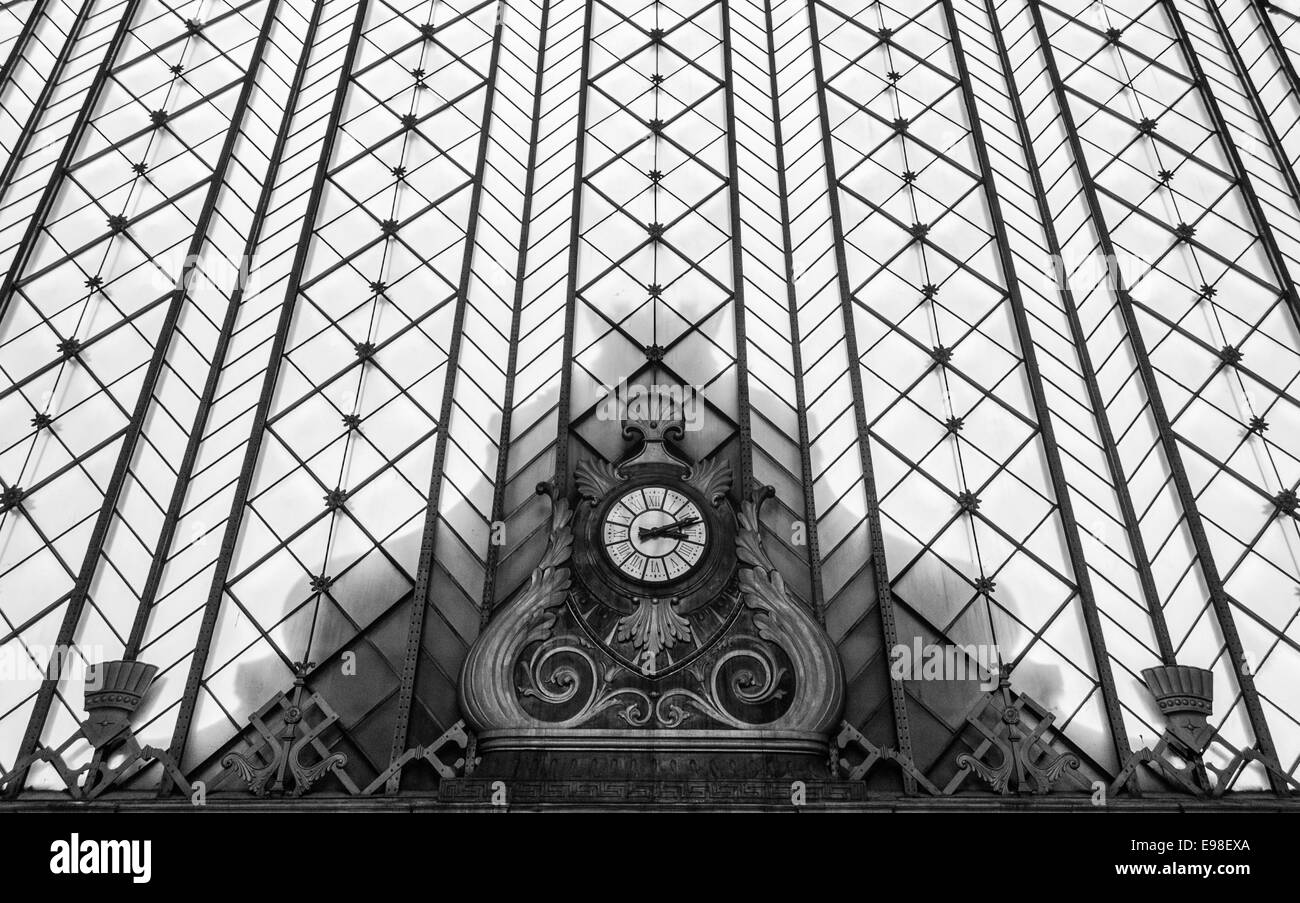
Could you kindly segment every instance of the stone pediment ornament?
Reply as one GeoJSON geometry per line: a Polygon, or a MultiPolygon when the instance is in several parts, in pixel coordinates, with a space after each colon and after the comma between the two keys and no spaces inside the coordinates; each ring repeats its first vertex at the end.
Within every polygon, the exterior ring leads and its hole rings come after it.
{"type": "Polygon", "coordinates": [[[583,462],[576,468],[577,508],[547,483],[537,488],[552,499],[548,544],[526,587],[493,618],[469,651],[461,672],[460,699],[465,720],[476,732],[486,761],[494,746],[590,743],[627,749],[699,747],[800,746],[825,760],[829,736],[837,727],[844,702],[843,673],[834,645],[804,606],[793,600],[762,544],[758,511],[771,489],[744,501],[738,514],[727,497],[732,471],[725,458],[690,464],[664,443],[674,432],[670,424],[629,430],[642,436],[642,446],[622,463],[583,462]],[[665,563],[638,563],[635,554],[665,563]]]}
{"type": "Polygon", "coordinates": [[[757,499],[745,501],[740,517],[742,526],[737,547],[742,564],[740,579],[745,605],[751,612],[760,637],[782,648],[790,657],[796,684],[800,689],[799,705],[793,708],[787,723],[829,734],[836,727],[844,704],[843,676],[837,652],[826,634],[803,607],[794,602],[786,590],[784,580],[767,555],[760,537],[759,513],[762,502],[773,494],[767,487],[757,499]]]}
{"type": "Polygon", "coordinates": [[[469,651],[462,668],[460,684],[460,705],[467,722],[477,730],[508,727],[543,726],[524,710],[520,694],[514,685],[513,672],[526,647],[552,637],[559,607],[563,605],[572,582],[568,565],[572,546],[572,510],[566,500],[555,498],[550,484],[539,484],[537,492],[551,496],[552,506],[547,547],[532,573],[527,587],[492,620],[469,651]]]}
{"type": "Polygon", "coordinates": [[[623,438],[630,440],[641,439],[642,445],[636,453],[618,466],[619,472],[649,464],[662,464],[672,467],[689,470],[691,466],[671,450],[668,442],[681,440],[684,435],[684,431],[680,423],[670,420],[661,421],[629,421],[623,428],[623,438]]]}

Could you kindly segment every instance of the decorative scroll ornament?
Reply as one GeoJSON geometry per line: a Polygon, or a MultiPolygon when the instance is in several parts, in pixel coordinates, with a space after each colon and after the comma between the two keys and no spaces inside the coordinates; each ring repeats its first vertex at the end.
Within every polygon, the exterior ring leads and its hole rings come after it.
{"type": "MultiPolygon", "coordinates": [[[[596,623],[582,607],[587,597],[574,585],[567,562],[573,545],[573,514],[566,500],[554,498],[553,487],[544,483],[538,490],[553,497],[548,545],[526,588],[490,622],[468,654],[460,680],[461,706],[468,723],[485,735],[582,729],[613,731],[671,730],[683,727],[728,731],[783,731],[805,736],[826,736],[837,723],[843,704],[843,677],[833,644],[804,608],[789,597],[759,538],[758,500],[744,503],[735,550],[742,564],[738,578],[716,598],[716,610],[725,621],[695,657],[666,673],[644,668],[656,652],[687,640],[691,628],[669,599],[645,600],[610,625],[608,635],[595,631],[596,623]],[[622,659],[607,641],[628,640],[642,653],[640,663],[622,659]]],[[[701,478],[716,487],[721,470],[709,468],[701,478]]],[[[592,486],[600,471],[588,470],[582,483],[592,486]]]]}
{"type": "Polygon", "coordinates": [[[538,722],[526,713],[514,685],[513,672],[525,646],[551,638],[557,616],[556,609],[564,603],[572,581],[568,565],[573,543],[572,523],[573,513],[566,499],[556,498],[551,484],[539,484],[537,491],[552,498],[552,509],[548,544],[525,589],[492,620],[469,651],[463,666],[459,686],[461,709],[470,725],[480,728],[495,726],[521,726],[538,722]]]}
{"type": "Polygon", "coordinates": [[[157,666],[138,661],[117,660],[90,665],[86,671],[84,699],[88,716],[73,734],[56,749],[42,744],[30,755],[19,760],[11,770],[0,776],[0,790],[5,790],[39,760],[51,764],[75,800],[94,800],[113,786],[122,784],[153,762],[159,762],[175,784],[188,792],[191,786],[169,752],[139,743],[130,725],[130,719],[147,693],[158,670],[157,666]],[[80,739],[90,743],[94,750],[91,761],[75,769],[69,767],[63,758],[65,752],[80,739]],[[110,757],[119,761],[116,766],[109,767],[110,757]]]}
{"type": "Polygon", "coordinates": [[[614,465],[599,459],[583,459],[575,469],[575,482],[582,497],[595,500],[609,494],[622,479],[614,465]]]}
{"type": "Polygon", "coordinates": [[[313,663],[294,663],[295,681],[290,695],[281,693],[249,717],[271,753],[265,764],[258,764],[250,757],[238,752],[229,753],[221,761],[223,766],[232,770],[244,780],[255,795],[263,798],[274,792],[283,792],[288,788],[287,775],[293,778],[292,796],[302,796],[324,775],[346,765],[347,755],[327,751],[319,743],[319,735],[339,719],[319,694],[306,695],[305,678],[313,663]],[[271,730],[266,719],[277,709],[282,710],[282,726],[278,732],[271,730]],[[320,758],[314,764],[306,765],[301,758],[309,746],[314,747],[320,758]],[[325,716],[314,724],[309,724],[307,716],[312,709],[325,716]]]}
{"type": "Polygon", "coordinates": [[[742,565],[739,579],[746,607],[751,611],[760,637],[782,649],[792,662],[795,686],[799,688],[798,700],[783,720],[788,725],[798,724],[809,731],[828,732],[835,727],[844,704],[843,674],[837,651],[830,639],[804,608],[793,601],[787,593],[783,579],[767,555],[761,540],[759,515],[761,504],[775,492],[766,486],[757,499],[746,500],[739,516],[740,528],[737,541],[737,553],[742,565]]]}
{"type": "Polygon", "coordinates": [[[625,473],[630,469],[639,468],[648,465],[661,465],[687,470],[691,467],[672,451],[667,442],[683,439],[684,431],[681,423],[671,420],[648,421],[632,420],[626,423],[623,429],[623,434],[626,439],[640,438],[643,442],[641,448],[618,467],[619,471],[625,473]]]}
{"type": "Polygon", "coordinates": [[[715,458],[701,463],[692,469],[687,479],[688,483],[696,487],[704,497],[716,505],[723,497],[731,485],[732,475],[730,461],[715,458]]]}
{"type": "Polygon", "coordinates": [[[997,714],[999,723],[992,729],[979,716],[979,709],[966,720],[986,738],[975,754],[963,754],[957,757],[956,763],[960,770],[953,780],[949,793],[971,770],[997,793],[1006,794],[1011,792],[1045,794],[1068,772],[1077,772],[1080,766],[1078,757],[1070,753],[1056,753],[1042,740],[1054,720],[1052,713],[1045,713],[1032,728],[1027,729],[1023,718],[1024,698],[1014,698],[1010,686],[1010,666],[1001,667],[999,687],[986,696],[980,710],[988,709],[997,714]],[[1000,762],[991,766],[981,758],[989,747],[996,747],[1000,753],[1000,762]]]}

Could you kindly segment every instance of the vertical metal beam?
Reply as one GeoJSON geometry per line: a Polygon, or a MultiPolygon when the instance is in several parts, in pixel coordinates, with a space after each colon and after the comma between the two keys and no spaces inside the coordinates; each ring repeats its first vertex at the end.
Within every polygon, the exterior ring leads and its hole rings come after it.
{"type": "MultiPolygon", "coordinates": [[[[502,405],[502,417],[494,482],[494,493],[490,516],[493,523],[501,522],[504,517],[505,498],[508,479],[515,383],[517,372],[518,348],[530,237],[537,159],[551,0],[543,0],[542,14],[538,35],[538,52],[534,88],[534,96],[521,218],[521,232],[516,270],[505,387],[502,405]]],[[[485,580],[480,605],[480,627],[486,626],[491,617],[495,597],[497,572],[502,546],[494,542],[489,544],[485,567],[485,580]]]]}
{"type": "Polygon", "coordinates": [[[732,254],[732,301],[734,309],[734,332],[736,344],[735,364],[737,369],[738,417],[741,468],[740,493],[742,499],[747,497],[753,489],[753,463],[751,421],[748,380],[746,322],[741,236],[736,139],[736,124],[730,17],[730,0],[719,0],[722,36],[724,97],[727,121],[726,130],[728,189],[728,203],[730,214],[730,247],[732,254]]]}
{"type": "MultiPolygon", "coordinates": [[[[816,90],[833,237],[850,385],[853,402],[861,469],[863,474],[871,559],[878,608],[886,651],[899,644],[891,585],[888,575],[878,499],[871,456],[869,433],[861,376],[861,363],[857,345],[844,235],[838,194],[839,182],[836,170],[816,12],[818,0],[806,0],[816,90]]],[[[905,691],[901,681],[890,672],[891,701],[899,753],[911,760],[912,754],[905,691]]],[[[915,778],[904,770],[905,789],[910,793],[916,790],[915,778]]]]}
{"type": "MultiPolygon", "coordinates": [[[[31,11],[14,43],[9,54],[0,68],[0,92],[7,86],[10,78],[19,61],[22,57],[27,44],[36,28],[37,24],[44,14],[48,0],[36,0],[31,11]]],[[[81,10],[84,12],[93,0],[86,0],[81,10]]],[[[67,43],[71,43],[76,38],[70,31],[67,43]]],[[[36,109],[41,109],[43,105],[38,104],[36,109]]]]}
{"type": "MultiPolygon", "coordinates": [[[[55,647],[68,649],[72,645],[103,550],[104,544],[151,405],[188,294],[182,272],[182,286],[174,290],[162,324],[111,476],[75,583],[69,597],[55,647]]],[[[194,260],[204,244],[212,215],[225,180],[225,176],[263,57],[271,23],[280,0],[268,0],[266,16],[235,106],[232,111],[230,125],[214,168],[185,260],[194,260]]],[[[20,760],[33,753],[40,739],[59,681],[57,669],[45,679],[38,693],[19,755],[20,760]]]]}
{"type": "Polygon", "coordinates": [[[1291,95],[1296,102],[1300,104],[1300,78],[1281,39],[1268,14],[1273,11],[1280,11],[1265,0],[1251,0],[1250,6],[1255,10],[1266,38],[1280,65],[1281,70],[1290,88],[1291,95]]]}
{"type": "Polygon", "coordinates": [[[1116,493],[1138,578],[1153,627],[1162,660],[1165,664],[1176,664],[1175,654],[1133,501],[1124,467],[1106,410],[1106,404],[1087,345],[1087,334],[1080,319],[1074,296],[1064,269],[1064,256],[1033,145],[1033,137],[1022,105],[1009,54],[999,25],[993,0],[983,0],[1012,108],[1021,145],[1025,154],[1032,193],[1053,260],[1060,263],[1058,285],[1090,405],[1093,409],[1113,487],[1116,493]]]}
{"type": "MultiPolygon", "coordinates": [[[[405,751],[430,581],[434,562],[434,548],[440,514],[439,507],[449,431],[473,258],[481,205],[481,196],[489,132],[497,84],[500,50],[506,0],[498,0],[491,56],[485,83],[484,107],[480,124],[479,149],[470,202],[461,272],[457,290],[454,314],[428,500],[408,630],[406,654],[403,663],[391,751],[390,764],[395,764],[405,751]]],[[[400,771],[387,782],[386,792],[396,792],[400,781],[400,771]]]]}
{"type": "Polygon", "coordinates": [[[795,389],[795,401],[803,501],[803,515],[813,608],[819,624],[825,625],[825,602],[819,536],[816,527],[817,519],[805,391],[798,298],[794,268],[788,192],[779,88],[777,74],[772,0],[763,0],[769,73],[779,212],[782,234],[783,267],[788,306],[795,389]]]}
{"type": "MultiPolygon", "coordinates": [[[[1269,111],[1265,107],[1236,44],[1231,35],[1215,0],[1202,0],[1213,22],[1217,34],[1231,62],[1235,73],[1242,86],[1256,120],[1264,133],[1278,168],[1286,184],[1293,202],[1300,206],[1300,184],[1290,160],[1286,156],[1280,138],[1273,125],[1269,111]]],[[[1300,103],[1300,95],[1295,100],[1300,103]]],[[[1289,66],[1288,60],[1284,68],[1289,66]]]]}
{"type": "MultiPolygon", "coordinates": [[[[241,282],[232,292],[213,353],[212,359],[159,535],[123,658],[133,660],[138,656],[150,614],[169,560],[173,539],[183,512],[186,494],[193,475],[236,325],[244,294],[244,286],[241,282]]],[[[242,262],[251,266],[268,212],[298,98],[301,91],[325,0],[314,0],[312,12],[286,100],[284,112],[270,155],[270,162],[256,205],[242,254],[242,262]]]]}
{"type": "MultiPolygon", "coordinates": [[[[113,36],[106,48],[104,57],[87,91],[85,99],[62,150],[12,261],[10,269],[0,284],[0,323],[4,318],[17,281],[17,276],[24,268],[34,249],[68,164],[82,137],[99,99],[117,55],[128,33],[140,0],[127,0],[113,36]]],[[[45,709],[41,712],[39,699],[31,717],[17,757],[20,761],[35,748],[49,706],[47,688],[52,688],[57,679],[48,675],[37,695],[46,697],[45,709]]],[[[11,782],[8,796],[15,797],[25,784],[25,771],[11,782]]]]}
{"type": "Polygon", "coordinates": [[[37,244],[46,219],[57,196],[59,186],[74,155],[97,105],[117,56],[128,34],[141,0],[126,0],[121,18],[111,39],[104,52],[104,57],[95,74],[77,117],[66,139],[57,161],[52,168],[50,176],[12,260],[9,271],[0,282],[0,323],[4,320],[14,292],[19,273],[24,270],[37,244]]]}
{"type": "Polygon", "coordinates": [[[579,253],[579,247],[582,239],[581,221],[585,158],[592,13],[595,0],[585,0],[583,34],[578,92],[577,130],[569,250],[569,265],[566,289],[564,336],[561,369],[561,383],[558,402],[554,486],[561,495],[567,493],[571,414],[570,405],[573,352],[579,253]]]}
{"type": "Polygon", "coordinates": [[[999,199],[992,181],[992,169],[961,41],[952,0],[942,0],[958,78],[961,86],[975,152],[980,165],[981,181],[996,241],[999,260],[1003,270],[1042,445],[1074,574],[1118,764],[1122,768],[1132,752],[1128,740],[1094,593],[1074,512],[1070,488],[1065,478],[1050,411],[1047,405],[1033,340],[1021,295],[999,199]]]}
{"type": "MultiPolygon", "coordinates": [[[[89,15],[90,8],[97,0],[84,0],[77,14],[52,68],[33,105],[31,113],[24,124],[0,174],[0,200],[7,193],[16,170],[26,155],[28,145],[37,129],[38,124],[59,81],[89,15]]],[[[0,77],[0,91],[4,86],[10,74],[7,67],[4,75],[0,77]]],[[[43,9],[44,0],[36,4],[43,9]]]]}
{"type": "MultiPolygon", "coordinates": [[[[181,762],[227,579],[253,480],[280,367],[287,343],[328,169],[343,112],[353,65],[364,26],[369,0],[358,0],[354,21],[340,69],[339,77],[300,233],[259,399],[214,573],[169,750],[175,761],[181,762]]],[[[164,777],[159,795],[169,792],[171,780],[164,777]]]]}
{"type": "MultiPolygon", "coordinates": [[[[1210,593],[1210,600],[1231,659],[1231,665],[1243,695],[1249,720],[1260,752],[1276,761],[1276,752],[1253,678],[1246,666],[1244,651],[1232,614],[1230,605],[1200,517],[1188,475],[1183,465],[1177,439],[1172,428],[1122,274],[1117,269],[1114,273],[1116,303],[1122,315],[1140,375],[1203,575],[1210,593]]],[[[1056,103],[1060,109],[1072,155],[1076,161],[1082,190],[1098,240],[1108,260],[1118,260],[1091,173],[1088,167],[1065,87],[1060,75],[1038,2],[1029,0],[1028,4],[1056,103]]],[[[1271,789],[1278,793],[1286,793],[1286,783],[1269,771],[1271,789]]]]}
{"type": "MultiPolygon", "coordinates": [[[[1250,176],[1229,133],[1227,124],[1205,74],[1192,47],[1180,14],[1172,0],[1160,0],[1174,30],[1176,40],[1192,74],[1195,85],[1210,116],[1240,192],[1245,201],[1253,224],[1296,324],[1300,327],[1300,298],[1253,187],[1250,176]]],[[[1271,131],[1271,126],[1265,116],[1259,121],[1271,131]]],[[[1248,93],[1252,93],[1247,78],[1246,83],[1248,93]]],[[[1283,175],[1291,170],[1287,165],[1283,175]]]]}

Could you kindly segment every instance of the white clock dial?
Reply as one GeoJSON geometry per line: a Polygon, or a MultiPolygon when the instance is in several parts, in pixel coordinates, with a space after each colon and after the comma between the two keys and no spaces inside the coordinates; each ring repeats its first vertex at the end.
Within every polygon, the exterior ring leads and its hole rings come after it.
{"type": "Polygon", "coordinates": [[[621,572],[632,579],[649,583],[662,583],[683,577],[699,564],[706,549],[707,529],[702,512],[689,497],[668,487],[648,486],[627,491],[608,511],[601,527],[601,538],[610,559],[621,572]]]}

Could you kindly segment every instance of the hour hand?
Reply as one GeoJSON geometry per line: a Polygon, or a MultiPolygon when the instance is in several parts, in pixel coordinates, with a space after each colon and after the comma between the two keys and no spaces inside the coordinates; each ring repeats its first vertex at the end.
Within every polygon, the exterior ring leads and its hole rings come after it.
{"type": "Polygon", "coordinates": [[[651,532],[643,532],[640,536],[641,539],[657,538],[665,538],[681,540],[687,539],[685,534],[676,529],[656,528],[651,532]]]}
{"type": "Polygon", "coordinates": [[[699,517],[691,516],[681,520],[655,527],[639,529],[639,538],[644,539],[664,537],[671,535],[675,538],[681,539],[685,538],[681,531],[699,522],[699,517]]]}

